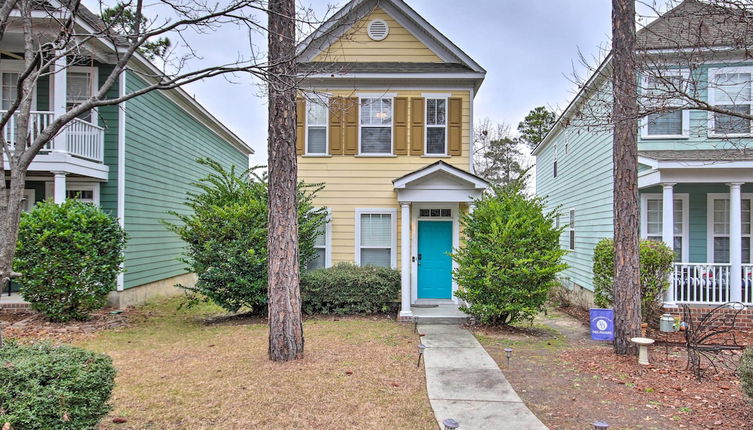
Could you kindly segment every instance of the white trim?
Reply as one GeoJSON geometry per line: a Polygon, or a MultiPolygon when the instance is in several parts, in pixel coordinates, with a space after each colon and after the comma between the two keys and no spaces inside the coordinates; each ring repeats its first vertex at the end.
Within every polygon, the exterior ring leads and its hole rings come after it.
{"type": "Polygon", "coordinates": [[[394,188],[399,189],[403,189],[407,188],[409,183],[430,175],[436,172],[441,171],[466,181],[472,183],[475,189],[484,189],[488,188],[488,184],[481,179],[471,174],[453,166],[451,166],[443,162],[437,162],[435,164],[411,173],[393,181],[394,188]]]}
{"type": "Polygon", "coordinates": [[[449,104],[448,97],[442,97],[438,95],[436,96],[424,96],[424,137],[424,144],[423,156],[434,157],[441,157],[448,156],[448,131],[449,127],[448,122],[449,104]],[[441,153],[428,153],[428,128],[436,128],[443,127],[445,132],[444,135],[444,151],[441,153]],[[429,114],[428,105],[428,100],[443,100],[445,112],[444,113],[444,125],[428,125],[428,115],[429,114]]]}
{"type": "MultiPolygon", "coordinates": [[[[397,97],[397,93],[393,92],[378,92],[380,91],[366,92],[360,91],[355,93],[356,97],[360,99],[365,98],[371,99],[376,98],[392,98],[397,97]]],[[[360,115],[359,118],[360,120],[360,115]]]]}
{"type": "Polygon", "coordinates": [[[358,107],[359,111],[358,120],[358,156],[394,156],[394,138],[395,134],[394,129],[394,118],[395,108],[394,93],[384,93],[378,96],[374,95],[370,96],[365,93],[361,93],[358,97],[358,107]],[[391,100],[391,104],[390,125],[365,125],[369,128],[388,128],[390,131],[390,151],[387,153],[363,153],[361,145],[362,143],[362,126],[363,122],[362,107],[363,107],[362,100],[367,99],[373,100],[378,99],[382,100],[387,99],[391,100]]]}
{"type": "MultiPolygon", "coordinates": [[[[121,228],[125,229],[125,182],[126,128],[127,100],[117,106],[118,112],[117,167],[117,187],[116,191],[117,195],[117,217],[121,228]]],[[[126,92],[126,88],[127,70],[123,70],[119,77],[118,86],[119,96],[123,96],[126,92]]],[[[116,291],[124,291],[124,267],[125,261],[121,265],[121,271],[118,273],[116,281],[116,291]]]]}
{"type": "MultiPolygon", "coordinates": [[[[690,240],[689,225],[689,215],[690,211],[689,202],[689,193],[673,193],[673,200],[681,200],[682,206],[682,239],[681,262],[685,262],[689,261],[689,244],[690,240]]],[[[649,199],[658,200],[663,203],[663,193],[641,193],[640,222],[640,237],[645,240],[648,236],[647,227],[647,202],[649,199]]]]}
{"type": "MultiPolygon", "coordinates": [[[[708,68],[707,79],[707,98],[710,105],[716,105],[715,95],[715,91],[711,84],[715,79],[717,74],[734,73],[750,73],[753,78],[753,66],[731,66],[727,67],[720,67],[708,68]]],[[[722,138],[749,137],[753,136],[753,122],[751,122],[751,133],[740,133],[720,134],[714,132],[715,124],[714,112],[708,110],[707,115],[708,126],[707,135],[710,138],[722,138]]],[[[751,85],[750,103],[748,103],[749,111],[753,111],[753,85],[751,85]]]]}
{"type": "Polygon", "coordinates": [[[470,89],[469,100],[470,109],[469,118],[470,125],[469,134],[469,172],[475,175],[474,155],[475,147],[474,149],[475,131],[474,116],[475,94],[475,89],[470,89]]]}
{"type": "Polygon", "coordinates": [[[325,268],[328,268],[332,266],[332,209],[327,207],[326,212],[327,212],[325,228],[325,268]]]}
{"type": "Polygon", "coordinates": [[[306,98],[305,104],[304,125],[305,134],[304,149],[304,156],[329,156],[329,98],[326,96],[322,96],[322,104],[310,100],[310,98],[306,98]],[[324,127],[325,131],[325,148],[324,152],[309,152],[310,135],[310,131],[309,127],[324,127]],[[324,124],[309,124],[308,119],[308,114],[311,104],[317,104],[324,107],[325,111],[325,120],[324,124]]]}
{"type": "MultiPolygon", "coordinates": [[[[459,203],[455,202],[445,202],[443,203],[412,203],[411,208],[411,303],[415,303],[418,299],[418,263],[414,257],[418,255],[418,221],[447,221],[451,220],[453,224],[452,233],[452,241],[453,251],[459,247],[460,240],[459,235],[460,228],[459,225],[459,203]],[[431,209],[434,208],[444,209],[448,208],[452,210],[452,217],[435,217],[423,218],[419,216],[420,209],[431,209]]],[[[451,298],[453,302],[458,303],[458,298],[454,295],[458,288],[456,280],[452,276],[452,287],[451,298]]],[[[453,258],[452,265],[454,271],[457,267],[457,263],[453,258]]]]}
{"type": "MultiPolygon", "coordinates": [[[[714,263],[714,244],[713,240],[715,236],[721,237],[725,237],[725,235],[715,235],[713,231],[714,214],[713,201],[718,199],[725,200],[730,200],[730,193],[707,193],[706,197],[707,201],[707,254],[707,263],[714,263]]],[[[741,193],[741,200],[751,200],[751,216],[753,219],[753,193],[741,193]]],[[[753,262],[753,230],[750,234],[740,235],[743,237],[751,237],[751,253],[749,261],[753,262]]],[[[729,223],[729,219],[725,221],[729,223]]],[[[730,210],[730,214],[732,214],[731,209],[730,210]]],[[[753,229],[753,223],[751,228],[753,229]]]]}
{"type": "Polygon", "coordinates": [[[400,246],[401,252],[401,265],[400,269],[401,273],[401,308],[399,316],[402,318],[409,318],[413,316],[411,308],[411,242],[410,238],[411,222],[411,204],[408,202],[400,202],[401,216],[401,242],[400,246]]]}
{"type": "Polygon", "coordinates": [[[452,95],[451,93],[432,93],[422,92],[420,96],[426,99],[447,99],[453,96],[452,95]]]}
{"type": "Polygon", "coordinates": [[[360,242],[361,238],[361,215],[366,214],[387,214],[391,216],[391,267],[396,270],[397,266],[397,208],[355,208],[355,235],[354,239],[355,247],[355,264],[359,266],[361,265],[361,249],[362,247],[360,242]]]}
{"type": "MultiPolygon", "coordinates": [[[[640,135],[641,139],[649,140],[672,139],[685,139],[689,138],[690,131],[689,114],[689,109],[682,109],[681,118],[681,134],[677,135],[648,135],[648,115],[643,116],[639,121],[640,135]]],[[[686,69],[669,69],[663,71],[664,76],[679,76],[687,83],[690,79],[690,71],[686,69]]],[[[641,78],[642,91],[646,91],[649,85],[648,80],[650,76],[643,75],[641,78]]]]}
{"type": "MultiPolygon", "coordinates": [[[[93,197],[91,202],[98,206],[100,205],[100,183],[96,182],[68,181],[66,185],[66,200],[67,198],[67,192],[72,190],[79,191],[92,191],[93,197]]],[[[89,201],[85,199],[81,201],[89,201]]]]}

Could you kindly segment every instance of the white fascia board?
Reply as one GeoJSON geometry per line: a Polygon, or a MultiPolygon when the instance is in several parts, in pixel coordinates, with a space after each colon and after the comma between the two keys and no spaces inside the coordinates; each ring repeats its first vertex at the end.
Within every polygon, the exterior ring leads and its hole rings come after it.
{"type": "Polygon", "coordinates": [[[449,79],[484,79],[485,73],[469,72],[467,73],[320,73],[301,75],[302,79],[331,79],[335,78],[348,79],[353,79],[357,78],[364,79],[449,79]]]}
{"type": "Polygon", "coordinates": [[[657,160],[647,157],[638,155],[638,163],[646,165],[654,169],[658,168],[659,163],[657,160]]]}
{"type": "Polygon", "coordinates": [[[704,161],[659,161],[657,168],[660,169],[701,169],[705,170],[714,169],[749,169],[753,168],[753,160],[733,161],[709,160],[704,161]]]}
{"type": "Polygon", "coordinates": [[[459,169],[455,170],[444,164],[436,164],[434,165],[419,171],[410,174],[393,182],[394,188],[397,189],[402,189],[407,188],[408,184],[419,179],[426,177],[434,173],[441,171],[465,181],[473,184],[475,189],[484,189],[488,188],[488,184],[470,174],[459,169]]]}

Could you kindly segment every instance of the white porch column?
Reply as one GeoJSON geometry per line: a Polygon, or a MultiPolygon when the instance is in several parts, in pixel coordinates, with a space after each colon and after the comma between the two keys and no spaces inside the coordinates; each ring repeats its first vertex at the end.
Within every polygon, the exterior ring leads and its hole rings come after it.
{"type": "Polygon", "coordinates": [[[53,172],[54,176],[54,203],[60,204],[64,202],[66,198],[66,172],[61,172],[57,171],[53,172]]]}
{"type": "Polygon", "coordinates": [[[410,204],[405,202],[400,202],[401,210],[401,308],[399,318],[412,318],[411,303],[411,260],[410,256],[411,252],[410,241],[410,204]]]}
{"type": "MultiPolygon", "coordinates": [[[[67,109],[67,58],[65,56],[57,59],[54,64],[53,87],[53,95],[52,108],[55,118],[65,113],[67,109]]],[[[67,152],[67,129],[64,127],[54,139],[53,144],[53,152],[67,152]]]]}
{"type": "Polygon", "coordinates": [[[741,229],[742,225],[741,220],[741,183],[729,183],[730,191],[730,265],[730,301],[742,301],[742,252],[741,229]]]}
{"type": "MultiPolygon", "coordinates": [[[[674,249],[674,202],[673,189],[674,183],[665,183],[661,185],[663,189],[662,208],[662,240],[670,249],[674,249]]],[[[668,288],[665,294],[665,306],[675,306],[675,289],[672,280],[670,280],[670,288],[668,288]]]]}

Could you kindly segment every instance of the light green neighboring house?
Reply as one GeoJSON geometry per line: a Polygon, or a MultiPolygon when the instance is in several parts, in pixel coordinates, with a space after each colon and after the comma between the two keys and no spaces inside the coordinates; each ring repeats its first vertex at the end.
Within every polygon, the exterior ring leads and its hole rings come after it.
{"type": "MultiPolygon", "coordinates": [[[[753,305],[753,251],[751,247],[753,192],[753,125],[748,121],[737,121],[734,134],[720,132],[719,125],[727,118],[700,110],[679,109],[670,112],[652,114],[640,121],[638,129],[640,237],[666,242],[676,253],[671,287],[665,296],[665,306],[672,307],[684,303],[700,306],[723,303],[731,300],[753,305]]],[[[582,295],[586,304],[593,299],[593,249],[600,239],[613,237],[613,177],[612,132],[603,127],[594,127],[581,113],[597,108],[593,88],[609,88],[608,75],[597,73],[569,105],[545,139],[533,152],[536,157],[536,194],[546,197],[548,208],[560,207],[559,224],[565,227],[561,240],[562,247],[570,251],[564,259],[569,267],[562,273],[564,284],[582,295]]],[[[742,78],[748,85],[729,85],[736,92],[735,105],[750,112],[752,100],[753,64],[741,54],[724,61],[704,62],[691,72],[678,65],[676,72],[700,83],[701,97],[712,104],[730,104],[720,101],[731,94],[721,85],[708,87],[707,82],[723,82],[732,77],[742,78]]],[[[639,32],[638,39],[646,49],[660,49],[662,33],[671,38],[672,27],[663,19],[672,15],[674,25],[682,25],[683,16],[698,16],[703,4],[695,0],[686,0],[639,32]]]]}
{"type": "MultiPolygon", "coordinates": [[[[110,296],[112,305],[122,306],[143,302],[151,297],[179,292],[175,284],[191,284],[196,281],[179,260],[185,244],[162,224],[163,220],[174,220],[169,211],[186,211],[183,205],[188,191],[196,190],[190,185],[210,171],[196,162],[197,157],[210,157],[226,167],[247,168],[252,149],[182,89],[146,93],[117,106],[100,107],[89,116],[77,119],[34,159],[29,169],[26,186],[25,210],[29,210],[35,202],[50,199],[57,201],[73,198],[94,202],[120,220],[129,237],[125,254],[124,273],[118,278],[117,289],[110,296]]],[[[99,45],[86,66],[69,66],[54,73],[38,83],[32,121],[47,121],[65,111],[67,105],[88,97],[109,74],[114,56],[99,45]]],[[[137,56],[110,91],[109,98],[131,92],[145,85],[149,77],[160,72],[145,57],[137,56]]],[[[0,77],[3,83],[16,81],[23,61],[5,53],[21,52],[21,37],[6,37],[0,44],[0,77]]],[[[98,17],[88,12],[78,15],[82,27],[100,25],[98,17]]],[[[3,84],[0,94],[8,88],[3,84]]],[[[6,31],[12,36],[13,28],[6,31]]]]}

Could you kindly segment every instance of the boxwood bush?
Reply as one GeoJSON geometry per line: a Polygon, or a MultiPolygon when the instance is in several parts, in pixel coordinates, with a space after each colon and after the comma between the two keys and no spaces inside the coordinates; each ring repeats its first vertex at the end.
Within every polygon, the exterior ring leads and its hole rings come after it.
{"type": "Polygon", "coordinates": [[[11,429],[37,429],[76,430],[96,428],[101,418],[110,411],[108,401],[114,385],[115,371],[110,357],[71,346],[53,346],[47,343],[23,345],[10,342],[0,349],[0,425],[9,424],[11,429]]]}
{"type": "Polygon", "coordinates": [[[308,314],[320,313],[325,314],[360,314],[386,312],[391,311],[398,301],[401,287],[400,271],[388,268],[369,266],[360,267],[349,263],[339,263],[329,268],[308,271],[303,273],[301,280],[302,307],[304,312],[308,314]]]}
{"type": "Polygon", "coordinates": [[[738,369],[742,385],[742,389],[749,401],[753,406],[753,347],[749,346],[745,350],[742,356],[738,369]]]}
{"type": "MultiPolygon", "coordinates": [[[[640,240],[640,277],[642,301],[641,310],[643,322],[656,323],[657,319],[661,313],[661,297],[669,286],[669,276],[671,272],[675,253],[665,243],[651,240],[640,240]]],[[[594,291],[594,301],[596,305],[603,308],[610,308],[613,304],[614,262],[614,244],[612,239],[606,238],[598,242],[594,249],[593,269],[594,291]]]]}
{"type": "Polygon", "coordinates": [[[22,215],[19,227],[19,237],[14,268],[23,275],[17,280],[21,286],[20,292],[33,308],[54,321],[66,321],[72,319],[86,319],[90,312],[105,305],[107,294],[115,288],[117,275],[120,271],[126,239],[126,234],[116,219],[92,204],[70,199],[61,204],[48,201],[38,203],[32,211],[22,215]]]}

